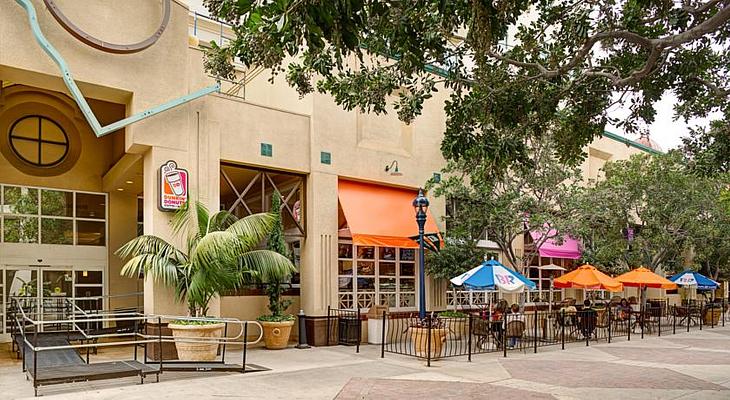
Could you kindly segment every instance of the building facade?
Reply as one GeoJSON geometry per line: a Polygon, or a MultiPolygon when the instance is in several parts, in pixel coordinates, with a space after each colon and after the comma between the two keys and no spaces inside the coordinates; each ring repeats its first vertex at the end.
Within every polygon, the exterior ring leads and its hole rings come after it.
{"type": "MultiPolygon", "coordinates": [[[[393,113],[381,116],[343,111],[329,96],[317,93],[302,98],[280,77],[269,83],[270,71],[240,69],[237,82],[223,82],[221,92],[182,102],[166,111],[98,137],[64,81],[61,71],[36,40],[26,11],[13,0],[0,0],[0,261],[3,315],[10,295],[34,295],[40,298],[109,296],[105,307],[115,309],[143,304],[146,313],[184,314],[170,291],[151,282],[119,276],[123,261],[113,254],[123,244],[142,232],[175,241],[170,225],[171,213],[162,209],[179,200],[178,189],[185,185],[188,201],[199,201],[212,210],[226,209],[239,216],[269,210],[273,194],[282,195],[285,232],[299,270],[286,292],[294,301],[289,312],[322,317],[329,307],[364,308],[380,303],[402,310],[416,310],[417,283],[415,242],[409,238],[416,229],[411,203],[401,204],[445,165],[439,147],[445,127],[444,90],[426,102],[422,115],[409,125],[399,122],[393,113]],[[121,295],[144,291],[143,300],[121,295]]],[[[192,13],[182,2],[137,0],[83,2],[63,0],[52,2],[77,28],[104,43],[138,43],[153,37],[153,43],[142,50],[124,54],[100,49],[74,38],[39,0],[32,0],[41,32],[63,58],[94,115],[104,127],[216,83],[203,70],[203,49],[210,40],[224,41],[231,31],[224,25],[192,13]]],[[[589,145],[584,178],[598,178],[603,163],[646,150],[641,145],[608,134],[589,145]]],[[[259,288],[253,287],[218,298],[211,313],[250,320],[265,312],[266,300],[259,288]]],[[[446,308],[446,283],[426,279],[427,302],[430,309],[446,308]]],[[[431,198],[430,231],[439,231],[445,208],[443,199],[431,198]]]]}

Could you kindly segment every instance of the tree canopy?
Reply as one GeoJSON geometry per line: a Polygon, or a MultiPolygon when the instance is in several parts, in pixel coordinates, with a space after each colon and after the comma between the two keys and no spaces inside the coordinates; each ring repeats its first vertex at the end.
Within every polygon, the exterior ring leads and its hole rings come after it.
{"type": "MultiPolygon", "coordinates": [[[[204,0],[212,14],[232,24],[237,35],[225,48],[214,47],[207,57],[206,67],[213,73],[230,77],[234,72],[229,63],[235,58],[247,66],[269,67],[275,74],[285,73],[287,81],[303,96],[316,91],[331,94],[343,108],[383,113],[392,94],[396,98],[394,106],[400,119],[409,123],[421,112],[424,101],[440,88],[448,90],[451,96],[445,106],[447,120],[442,149],[445,159],[472,164],[474,173],[498,174],[517,164],[529,164],[528,144],[548,132],[555,136],[557,154],[563,161],[572,162],[583,157],[583,147],[602,132],[608,121],[630,133],[642,132],[656,118],[656,104],[666,93],[677,97],[676,118],[713,117],[715,131],[728,131],[730,112],[728,75],[730,63],[730,0],[608,0],[502,1],[434,0],[398,1],[204,0]],[[627,117],[613,121],[608,110],[619,104],[630,111],[627,117]]],[[[701,129],[697,134],[702,138],[709,133],[701,129]]]]}

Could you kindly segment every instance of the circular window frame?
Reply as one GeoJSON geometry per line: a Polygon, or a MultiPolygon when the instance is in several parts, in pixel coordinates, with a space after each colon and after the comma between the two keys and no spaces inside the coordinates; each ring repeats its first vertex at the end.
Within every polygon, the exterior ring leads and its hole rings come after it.
{"type": "Polygon", "coordinates": [[[57,176],[69,171],[75,165],[79,158],[81,150],[80,130],[75,122],[72,115],[68,115],[52,105],[44,102],[28,101],[9,107],[0,114],[0,152],[10,164],[23,173],[35,176],[57,176]],[[21,158],[12,147],[10,140],[10,130],[16,122],[26,117],[39,116],[51,121],[61,128],[68,140],[68,144],[65,156],[61,161],[51,166],[37,166],[21,158]]]}
{"type": "Polygon", "coordinates": [[[70,144],[69,138],[63,127],[54,120],[42,115],[26,115],[14,121],[8,131],[8,140],[9,146],[16,156],[31,166],[41,168],[52,168],[62,163],[68,155],[70,144]],[[33,138],[21,136],[14,133],[16,127],[22,122],[31,119],[38,119],[37,133],[39,138],[33,138]],[[64,142],[51,141],[43,138],[43,132],[42,123],[44,120],[49,122],[57,127],[63,136],[64,142]],[[37,162],[30,160],[19,151],[16,145],[18,141],[33,142],[38,149],[38,158],[37,162]],[[47,163],[43,163],[43,148],[44,144],[48,145],[63,146],[64,150],[62,155],[54,161],[47,163]]]}

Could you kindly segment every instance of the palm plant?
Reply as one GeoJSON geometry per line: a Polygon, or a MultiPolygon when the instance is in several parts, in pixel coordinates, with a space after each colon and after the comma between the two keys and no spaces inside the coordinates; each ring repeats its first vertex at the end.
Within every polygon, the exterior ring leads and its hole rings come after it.
{"type": "Polygon", "coordinates": [[[121,247],[116,253],[120,258],[129,258],[121,271],[122,276],[137,277],[143,273],[158,283],[174,288],[178,301],[186,301],[190,316],[207,316],[209,302],[222,292],[238,289],[243,284],[257,280],[273,280],[290,274],[296,269],[289,259],[275,252],[258,248],[275,226],[276,216],[270,213],[255,214],[239,219],[227,211],[222,211],[211,214],[203,204],[196,202],[193,207],[186,206],[175,214],[172,220],[173,233],[177,236],[181,236],[185,243],[185,251],[178,249],[172,244],[154,235],[144,235],[133,239],[121,247]]]}

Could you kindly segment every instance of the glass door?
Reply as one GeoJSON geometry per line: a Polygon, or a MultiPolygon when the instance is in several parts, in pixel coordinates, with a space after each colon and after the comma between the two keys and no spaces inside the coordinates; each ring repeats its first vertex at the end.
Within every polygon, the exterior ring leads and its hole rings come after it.
{"type": "MultiPolygon", "coordinates": [[[[71,268],[67,267],[55,267],[52,269],[41,268],[40,272],[42,277],[42,289],[40,298],[41,310],[41,321],[55,321],[64,320],[68,318],[71,306],[67,299],[73,297],[73,276],[71,268]]],[[[65,325],[61,324],[45,324],[42,326],[45,331],[64,329],[65,325]]]]}
{"type": "Polygon", "coordinates": [[[38,272],[37,267],[23,266],[8,266],[5,270],[4,276],[3,299],[4,303],[2,308],[4,325],[2,332],[7,333],[11,333],[11,328],[15,325],[13,309],[19,302],[30,319],[38,319],[38,295],[39,291],[38,272]],[[13,296],[18,298],[16,303],[10,300],[13,296]]]}

